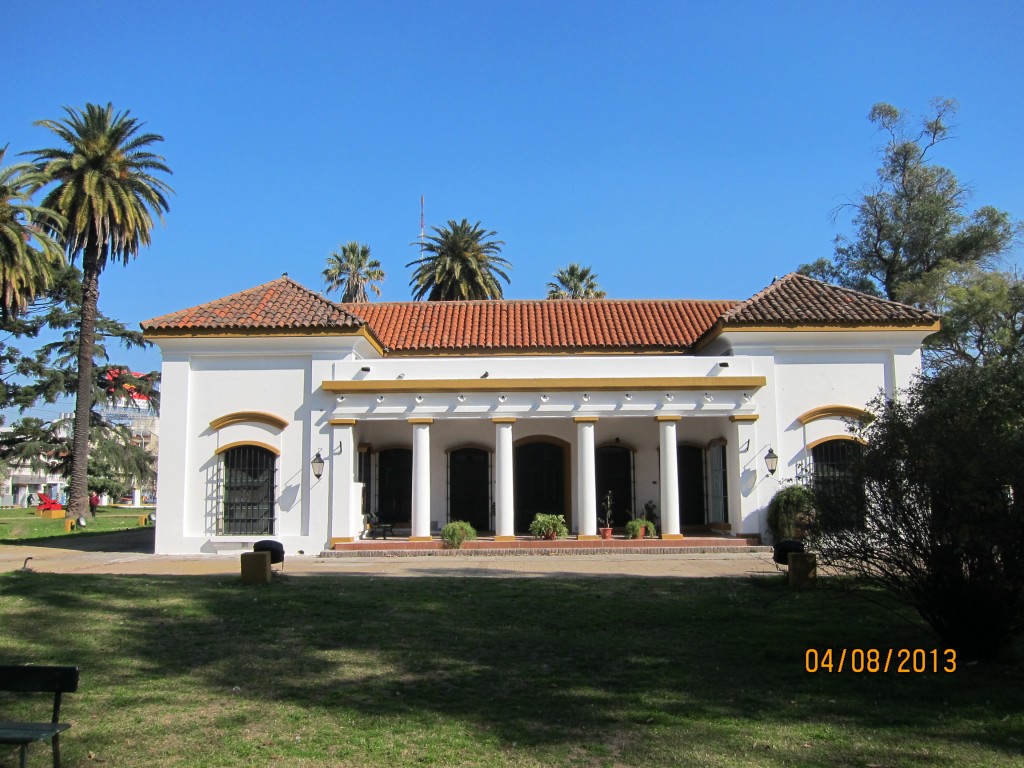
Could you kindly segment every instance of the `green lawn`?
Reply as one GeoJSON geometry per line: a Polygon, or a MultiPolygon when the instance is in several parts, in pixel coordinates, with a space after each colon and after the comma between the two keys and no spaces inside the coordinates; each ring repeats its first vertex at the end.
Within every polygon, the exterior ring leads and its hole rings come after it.
{"type": "MultiPolygon", "coordinates": [[[[64,519],[44,519],[36,515],[34,508],[0,508],[0,543],[19,543],[28,539],[49,538],[66,535],[64,519]]],[[[87,515],[87,525],[82,529],[76,529],[71,535],[86,535],[90,533],[103,533],[137,527],[139,516],[153,511],[153,507],[144,507],[137,510],[111,507],[99,507],[96,518],[87,515]]]]}
{"type": "MultiPolygon", "coordinates": [[[[518,579],[384,578],[285,575],[266,587],[243,587],[235,577],[127,577],[14,573],[0,576],[0,658],[6,662],[77,663],[82,667],[81,691],[66,698],[65,716],[75,724],[64,740],[65,766],[575,766],[1020,766],[1024,760],[1024,672],[1019,664],[960,665],[953,674],[806,673],[807,648],[934,648],[928,633],[878,604],[827,589],[794,594],[780,580],[583,578],[518,579]]],[[[33,765],[46,765],[45,751],[37,746],[33,765]]],[[[15,766],[14,757],[0,757],[0,766],[15,766]]],[[[5,720],[12,704],[0,706],[5,720]]]]}

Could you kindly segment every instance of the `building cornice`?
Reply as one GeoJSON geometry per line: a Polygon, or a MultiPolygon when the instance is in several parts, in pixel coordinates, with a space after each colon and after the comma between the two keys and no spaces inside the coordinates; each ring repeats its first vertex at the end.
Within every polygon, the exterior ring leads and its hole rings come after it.
{"type": "Polygon", "coordinates": [[[488,379],[382,380],[378,379],[342,380],[324,380],[321,385],[324,391],[339,394],[382,393],[433,393],[611,391],[702,390],[755,390],[767,385],[765,376],[695,376],[691,377],[606,378],[488,379]]]}

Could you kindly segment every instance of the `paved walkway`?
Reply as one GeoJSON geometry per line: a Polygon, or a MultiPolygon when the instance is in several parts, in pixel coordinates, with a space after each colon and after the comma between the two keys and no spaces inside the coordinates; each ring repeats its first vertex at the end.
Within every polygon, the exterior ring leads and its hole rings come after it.
{"type": "MultiPolygon", "coordinates": [[[[488,577],[603,576],[618,575],[685,578],[729,576],[768,575],[778,573],[769,553],[545,555],[383,557],[322,558],[314,556],[289,556],[284,563],[288,575],[335,575],[383,577],[444,576],[465,577],[488,577]]],[[[59,545],[28,546],[0,545],[0,573],[21,569],[28,557],[27,567],[38,572],[67,573],[175,575],[238,575],[240,568],[238,555],[172,556],[151,554],[153,547],[152,528],[130,532],[72,539],[72,548],[68,548],[68,539],[58,539],[59,545]]]]}

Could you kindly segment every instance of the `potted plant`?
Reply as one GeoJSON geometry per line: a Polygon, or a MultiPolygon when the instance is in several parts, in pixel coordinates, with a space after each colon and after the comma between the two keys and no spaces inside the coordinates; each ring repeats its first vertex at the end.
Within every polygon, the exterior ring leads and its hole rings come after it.
{"type": "Polygon", "coordinates": [[[600,518],[604,526],[598,529],[602,539],[611,539],[612,535],[613,501],[613,494],[610,489],[606,494],[602,503],[603,511],[604,515],[600,518]]]}
{"type": "Polygon", "coordinates": [[[635,518],[627,522],[625,529],[625,534],[627,539],[642,539],[646,537],[655,538],[657,534],[655,526],[653,522],[644,518],[635,518]]]}
{"type": "Polygon", "coordinates": [[[552,540],[559,538],[566,538],[568,535],[568,530],[563,515],[545,514],[537,513],[529,527],[529,532],[536,537],[552,540]]]}
{"type": "Polygon", "coordinates": [[[646,530],[643,519],[635,518],[627,521],[625,528],[625,537],[628,539],[639,539],[644,538],[646,530]]]}
{"type": "Polygon", "coordinates": [[[445,525],[442,529],[440,534],[443,541],[451,548],[460,549],[465,540],[474,540],[478,537],[475,530],[468,522],[462,521],[452,521],[445,525]]]}

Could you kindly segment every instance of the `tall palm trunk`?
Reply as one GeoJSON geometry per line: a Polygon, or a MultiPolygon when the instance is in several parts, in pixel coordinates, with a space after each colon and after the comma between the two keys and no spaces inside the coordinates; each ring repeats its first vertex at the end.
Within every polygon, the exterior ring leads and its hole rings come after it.
{"type": "Polygon", "coordinates": [[[78,376],[73,438],[72,473],[67,516],[74,518],[85,515],[89,508],[88,473],[89,442],[93,393],[93,379],[94,351],[99,292],[99,245],[90,241],[83,254],[83,284],[77,365],[78,376]]]}

